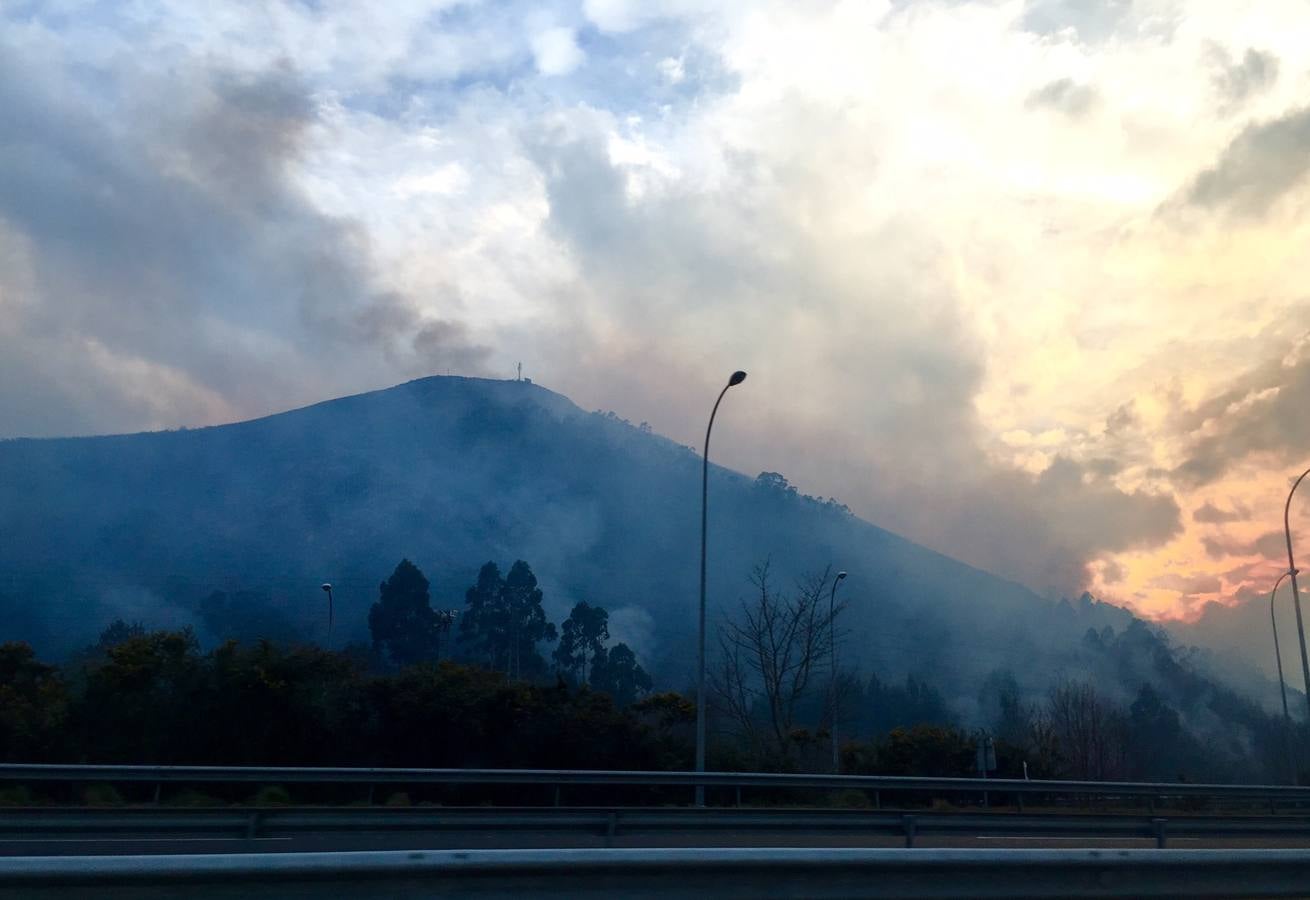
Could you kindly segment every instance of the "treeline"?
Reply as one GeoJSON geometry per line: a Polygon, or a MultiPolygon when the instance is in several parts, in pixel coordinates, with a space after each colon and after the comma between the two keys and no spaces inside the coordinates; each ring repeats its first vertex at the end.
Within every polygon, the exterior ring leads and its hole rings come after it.
{"type": "Polygon", "coordinates": [[[371,671],[366,658],[350,652],[260,642],[244,646],[230,640],[205,653],[191,631],[147,631],[119,624],[108,630],[97,645],[60,667],[40,662],[25,643],[0,644],[0,757],[7,761],[148,764],[428,766],[436,767],[685,768],[692,760],[686,731],[695,711],[678,695],[653,695],[623,710],[606,694],[560,682],[541,684],[507,678],[504,674],[448,661],[416,664],[390,672],[371,671]]]}
{"type": "MultiPolygon", "coordinates": [[[[148,631],[138,624],[115,622],[91,646],[59,665],[39,661],[25,643],[0,644],[0,757],[8,761],[54,762],[680,769],[693,764],[694,694],[657,689],[629,646],[611,642],[606,609],[582,602],[557,626],[544,613],[542,591],[527,562],[517,561],[504,574],[493,561],[483,565],[459,609],[433,609],[428,581],[418,567],[404,559],[381,585],[368,616],[371,641],[334,651],[289,640],[225,641],[206,651],[190,630],[148,631]]],[[[840,659],[842,601],[834,602],[836,577],[829,569],[783,590],[773,583],[767,563],[754,572],[751,594],[715,624],[708,695],[710,767],[722,770],[830,771],[835,733],[843,773],[975,777],[977,746],[987,738],[995,742],[996,776],[1092,780],[1281,781],[1289,775],[1280,721],[1181,662],[1163,634],[1138,622],[1123,631],[1088,631],[1080,660],[1103,677],[1060,678],[1034,698],[1009,671],[995,671],[981,683],[968,726],[930,680],[911,674],[898,681],[858,672],[872,662],[849,647],[840,659]]],[[[214,595],[209,608],[236,615],[250,597],[214,595]]]]}
{"type": "Polygon", "coordinates": [[[429,582],[417,566],[407,559],[400,562],[390,577],[379,586],[379,598],[367,616],[372,641],[370,659],[375,668],[389,669],[438,660],[456,621],[454,658],[505,675],[508,679],[538,681],[552,676],[570,684],[587,686],[609,695],[620,706],[627,706],[652,689],[652,681],[626,642],[609,646],[608,610],[579,601],[559,628],[548,620],[542,605],[543,593],[527,561],[517,560],[503,577],[496,562],[483,564],[473,585],[467,589],[463,610],[433,610],[429,582]],[[549,661],[540,653],[543,644],[556,644],[549,661]]]}
{"type": "MultiPolygon", "coordinates": [[[[972,723],[964,728],[948,700],[927,680],[909,674],[902,683],[887,683],[875,674],[862,680],[857,674],[865,658],[839,663],[844,603],[834,600],[838,576],[829,570],[799,580],[789,589],[776,585],[767,561],[751,575],[752,593],[718,624],[717,659],[709,680],[716,732],[733,755],[734,768],[830,772],[835,732],[844,772],[977,776],[976,750],[989,739],[996,748],[998,774],[1018,777],[1120,780],[1278,782],[1290,779],[1283,723],[1250,701],[1183,664],[1164,633],[1135,619],[1122,632],[1089,630],[1072,660],[1079,675],[1055,677],[1039,696],[1024,692],[1011,671],[994,670],[979,686],[972,723]]],[[[1304,746],[1302,726],[1294,743],[1304,746]]]]}

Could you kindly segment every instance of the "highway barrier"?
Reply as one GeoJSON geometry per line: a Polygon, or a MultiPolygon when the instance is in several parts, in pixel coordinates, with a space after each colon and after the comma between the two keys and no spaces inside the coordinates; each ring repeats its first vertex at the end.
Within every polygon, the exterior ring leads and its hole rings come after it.
{"type": "Polygon", "coordinates": [[[213,898],[314,897],[390,898],[478,897],[660,898],[887,898],[1174,897],[1293,897],[1310,895],[1310,851],[1254,850],[937,850],[677,849],[673,850],[425,851],[102,857],[25,857],[0,860],[0,897],[45,900],[90,896],[112,900],[153,900],[165,897],[213,898]]]}
{"type": "Polygon", "coordinates": [[[851,791],[863,793],[878,808],[886,797],[922,796],[1009,797],[1022,809],[1025,800],[1058,798],[1088,803],[1130,800],[1154,809],[1157,804],[1186,801],[1257,805],[1274,813],[1280,806],[1299,808],[1310,805],[1310,787],[1168,783],[1103,782],[763,773],[553,770],[318,767],[242,767],[0,764],[0,781],[23,783],[139,783],[200,786],[221,784],[403,786],[518,785],[553,789],[554,804],[564,804],[569,787],[678,788],[706,787],[731,804],[747,789],[766,789],[770,791],[851,791]]]}
{"type": "Polygon", "coordinates": [[[1098,840],[1148,840],[1161,849],[1172,839],[1310,839],[1310,818],[1302,816],[1145,816],[1141,815],[990,812],[881,812],[857,810],[571,808],[308,807],[296,808],[79,808],[37,807],[0,809],[0,841],[20,839],[26,842],[168,837],[269,839],[331,834],[422,832],[440,843],[441,835],[488,836],[509,845],[525,836],[549,837],[570,845],[609,847],[620,841],[629,846],[651,839],[661,846],[682,840],[693,846],[727,836],[742,842],[766,834],[777,840],[802,834],[810,844],[820,836],[849,839],[894,837],[912,848],[917,840],[954,837],[1025,838],[1092,838],[1098,840]]]}

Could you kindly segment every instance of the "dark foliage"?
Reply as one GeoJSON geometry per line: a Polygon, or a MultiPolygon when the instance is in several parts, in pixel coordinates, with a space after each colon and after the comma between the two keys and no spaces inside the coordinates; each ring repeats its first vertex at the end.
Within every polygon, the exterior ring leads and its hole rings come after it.
{"type": "MultiPolygon", "coordinates": [[[[184,631],[135,634],[66,673],[36,661],[29,647],[18,643],[0,644],[0,758],[11,761],[108,763],[433,766],[438,767],[670,768],[684,765],[691,755],[677,715],[650,710],[629,713],[618,708],[608,695],[590,689],[512,681],[502,674],[451,662],[425,663],[382,674],[371,673],[352,655],[315,648],[228,642],[204,654],[191,633],[184,631]]],[[[663,709],[678,709],[680,698],[663,709]]]]}
{"type": "Polygon", "coordinates": [[[405,666],[435,657],[437,646],[437,617],[430,605],[428,580],[414,564],[406,559],[400,562],[391,576],[379,586],[380,600],[371,607],[368,619],[374,651],[380,661],[395,666],[405,666]]]}

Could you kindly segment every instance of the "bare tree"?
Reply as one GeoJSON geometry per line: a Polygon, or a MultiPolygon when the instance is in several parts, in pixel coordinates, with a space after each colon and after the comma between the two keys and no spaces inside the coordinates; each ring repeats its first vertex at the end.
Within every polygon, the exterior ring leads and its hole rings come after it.
{"type": "Polygon", "coordinates": [[[1090,682],[1066,681],[1051,688],[1048,698],[1048,722],[1070,775],[1078,779],[1106,780],[1121,777],[1125,769],[1127,749],[1127,724],[1125,715],[1098,692],[1090,682]]]}
{"type": "Polygon", "coordinates": [[[814,676],[826,670],[833,649],[829,626],[845,606],[838,603],[829,614],[830,567],[820,575],[801,578],[790,596],[776,590],[770,580],[770,565],[768,561],[752,570],[753,597],[742,602],[737,618],[723,620],[718,629],[720,662],[710,681],[719,705],[751,747],[785,761],[793,756],[796,711],[814,676]]]}

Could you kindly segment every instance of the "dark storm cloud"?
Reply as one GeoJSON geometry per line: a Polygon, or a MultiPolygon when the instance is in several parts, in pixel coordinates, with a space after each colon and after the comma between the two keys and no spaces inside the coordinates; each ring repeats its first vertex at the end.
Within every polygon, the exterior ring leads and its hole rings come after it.
{"type": "Polygon", "coordinates": [[[1025,106],[1030,109],[1049,108],[1063,113],[1073,118],[1080,117],[1092,109],[1098,99],[1095,90],[1089,86],[1079,84],[1066,77],[1048,83],[1032,92],[1025,101],[1025,106]]]}
{"type": "Polygon", "coordinates": [[[1301,184],[1310,170],[1310,106],[1275,119],[1249,125],[1229,144],[1212,167],[1198,174],[1183,194],[1183,202],[1195,207],[1247,217],[1261,216],[1278,200],[1301,184]]]}
{"type": "Polygon", "coordinates": [[[294,186],[289,174],[318,115],[310,94],[292,70],[280,66],[254,75],[182,66],[161,77],[125,64],[89,77],[71,67],[15,51],[0,53],[0,255],[8,264],[0,274],[0,304],[8,320],[0,331],[0,419],[5,435],[66,433],[175,424],[267,411],[285,403],[322,397],[325,385],[391,380],[383,359],[399,358],[401,368],[428,369],[457,358],[466,368],[480,357],[455,324],[428,320],[409,298],[376,289],[368,239],[353,224],[320,214],[294,186]]]}

